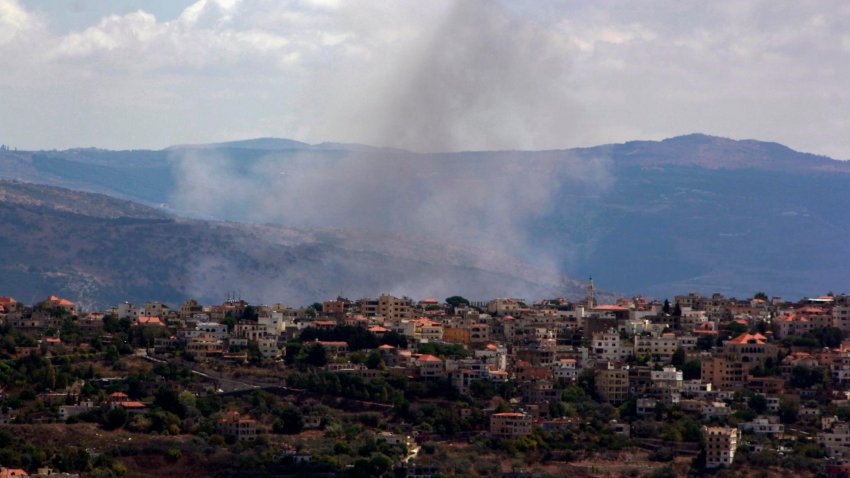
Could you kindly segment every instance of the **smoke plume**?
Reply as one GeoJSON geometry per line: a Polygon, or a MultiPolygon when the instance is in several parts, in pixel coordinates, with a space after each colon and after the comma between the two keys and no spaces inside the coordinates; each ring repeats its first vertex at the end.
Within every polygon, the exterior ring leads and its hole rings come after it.
{"type": "MultiPolygon", "coordinates": [[[[411,44],[403,57],[394,58],[385,82],[358,92],[326,78],[316,78],[338,108],[322,105],[329,117],[322,121],[350,121],[350,128],[374,145],[406,148],[415,151],[327,145],[268,154],[258,158],[238,158],[225,151],[183,150],[175,153],[175,172],[179,183],[173,201],[178,210],[199,216],[300,227],[389,231],[468,247],[481,256],[483,265],[496,255],[516,257],[550,273],[559,273],[571,246],[551,244],[528,226],[545,217],[558,218],[575,206],[573,198],[584,191],[598,192],[611,186],[607,158],[577,158],[560,151],[541,152],[439,153],[472,144],[491,150],[532,146],[555,131],[562,132],[567,144],[570,130],[581,114],[569,93],[569,61],[556,36],[494,2],[458,1],[448,10],[440,24],[411,44]]],[[[396,287],[394,292],[420,295],[419,286],[434,292],[440,286],[409,283],[396,287]]]]}

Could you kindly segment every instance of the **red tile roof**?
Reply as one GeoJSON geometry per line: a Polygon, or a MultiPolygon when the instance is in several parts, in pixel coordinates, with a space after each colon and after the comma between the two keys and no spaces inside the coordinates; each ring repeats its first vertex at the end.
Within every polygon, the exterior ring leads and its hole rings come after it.
{"type": "Polygon", "coordinates": [[[767,339],[766,337],[758,333],[755,334],[743,333],[742,334],[729,341],[729,343],[738,344],[747,344],[749,343],[764,344],[767,339]]]}
{"type": "Polygon", "coordinates": [[[52,295],[47,298],[47,301],[60,306],[73,306],[76,305],[72,302],[68,300],[61,298],[57,296],[52,295]]]}
{"type": "Polygon", "coordinates": [[[140,325],[163,326],[165,325],[159,317],[141,316],[137,318],[137,324],[140,325]]]}
{"type": "Polygon", "coordinates": [[[6,468],[2,468],[0,471],[0,478],[15,477],[24,477],[29,476],[25,470],[21,469],[6,468]]]}
{"type": "Polygon", "coordinates": [[[418,361],[423,362],[442,362],[443,360],[433,355],[428,354],[424,354],[419,356],[418,361]]]}
{"type": "Polygon", "coordinates": [[[595,307],[591,310],[608,311],[626,311],[631,310],[627,308],[619,305],[600,305],[595,307]]]}

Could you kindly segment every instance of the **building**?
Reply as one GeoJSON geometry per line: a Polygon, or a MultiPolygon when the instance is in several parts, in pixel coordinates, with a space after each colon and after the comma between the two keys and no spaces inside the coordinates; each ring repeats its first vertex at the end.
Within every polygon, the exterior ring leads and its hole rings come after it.
{"type": "Polygon", "coordinates": [[[415,360],[419,368],[419,376],[426,378],[436,378],[445,376],[445,364],[443,360],[433,355],[427,354],[422,354],[415,360]]]}
{"type": "Polygon", "coordinates": [[[412,299],[406,297],[402,298],[397,298],[390,295],[382,295],[378,298],[375,316],[379,315],[389,320],[398,321],[411,318],[414,310],[413,306],[412,299]]]}
{"type": "Polygon", "coordinates": [[[784,425],[779,422],[778,417],[774,416],[768,417],[758,417],[749,422],[741,423],[738,428],[743,432],[751,432],[755,434],[766,435],[784,434],[784,425]]]}
{"type": "Polygon", "coordinates": [[[672,366],[666,366],[661,370],[655,370],[651,371],[651,380],[654,387],[679,391],[683,390],[683,372],[672,366]]]}
{"type": "Polygon", "coordinates": [[[599,359],[615,361],[625,361],[632,353],[632,349],[626,347],[622,344],[619,332],[615,329],[611,329],[606,332],[592,333],[592,351],[599,359]]]}
{"type": "Polygon", "coordinates": [[[554,363],[553,368],[553,378],[565,382],[571,382],[575,381],[577,374],[577,369],[576,367],[577,363],[576,359],[570,358],[563,358],[554,363]]]}
{"type": "Polygon", "coordinates": [[[495,413],[490,416],[490,432],[494,437],[501,438],[513,438],[527,436],[531,434],[532,418],[529,414],[517,412],[506,412],[502,413],[495,413]]]}
{"type": "Polygon", "coordinates": [[[703,431],[705,440],[706,462],[706,468],[710,469],[730,466],[733,462],[738,443],[739,432],[736,428],[724,427],[712,427],[704,426],[703,431]]]}
{"type": "Polygon", "coordinates": [[[256,438],[257,434],[257,421],[249,418],[242,418],[239,413],[240,412],[232,411],[227,413],[218,421],[217,430],[221,435],[234,437],[240,441],[252,439],[256,438]]]}
{"type": "Polygon", "coordinates": [[[597,392],[602,400],[614,404],[619,404],[624,402],[628,399],[629,393],[629,372],[627,368],[618,368],[601,369],[597,371],[595,379],[597,392]]]}

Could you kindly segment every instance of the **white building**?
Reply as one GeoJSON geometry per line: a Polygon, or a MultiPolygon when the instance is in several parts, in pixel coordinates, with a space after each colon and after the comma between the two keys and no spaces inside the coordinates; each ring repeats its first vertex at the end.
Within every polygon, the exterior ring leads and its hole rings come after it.
{"type": "Polygon", "coordinates": [[[778,422],[778,417],[773,416],[771,417],[758,417],[749,422],[739,424],[739,429],[744,432],[750,432],[761,435],[772,435],[784,433],[784,425],[778,422]]]}
{"type": "Polygon", "coordinates": [[[703,427],[705,440],[706,460],[706,468],[710,469],[729,466],[733,463],[739,436],[739,432],[736,428],[722,427],[703,427]]]}
{"type": "Polygon", "coordinates": [[[598,359],[612,361],[625,361],[632,353],[632,349],[624,346],[621,341],[619,332],[612,329],[606,332],[602,332],[594,333],[592,337],[592,350],[594,354],[598,359]]]}
{"type": "Polygon", "coordinates": [[[560,380],[566,382],[571,382],[575,380],[577,375],[577,371],[576,366],[577,364],[575,359],[567,358],[559,360],[553,364],[553,376],[556,380],[560,380]]]}

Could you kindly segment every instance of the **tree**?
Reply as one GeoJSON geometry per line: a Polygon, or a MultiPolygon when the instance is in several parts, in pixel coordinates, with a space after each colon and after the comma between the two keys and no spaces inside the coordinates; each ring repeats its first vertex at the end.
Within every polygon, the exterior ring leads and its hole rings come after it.
{"type": "Polygon", "coordinates": [[[163,385],[158,390],[155,395],[155,399],[154,404],[159,407],[168,412],[170,412],[182,418],[185,417],[186,409],[180,400],[178,392],[169,386],[163,385]]]}
{"type": "Polygon", "coordinates": [[[381,355],[377,350],[372,350],[374,351],[370,352],[365,362],[368,369],[381,369],[385,367],[385,365],[381,355]]]}
{"type": "Polygon", "coordinates": [[[581,372],[576,381],[579,387],[583,390],[585,394],[594,398],[597,398],[596,385],[596,378],[595,373],[593,369],[588,369],[581,372]]]}
{"type": "Polygon", "coordinates": [[[698,349],[706,351],[711,350],[714,345],[714,336],[705,334],[707,335],[702,335],[698,337],[696,345],[698,349]]]}
{"type": "Polygon", "coordinates": [[[308,347],[306,356],[304,360],[306,364],[318,367],[322,367],[328,363],[328,358],[326,350],[324,346],[320,343],[316,343],[308,347]]]}
{"type": "Polygon", "coordinates": [[[834,327],[825,327],[823,328],[816,329],[811,332],[818,340],[821,346],[833,348],[840,346],[845,336],[844,332],[840,328],[834,327]]]}
{"type": "Polygon", "coordinates": [[[671,305],[668,299],[665,299],[662,310],[664,314],[665,314],[669,315],[671,311],[671,305]]]}
{"type": "Polygon", "coordinates": [[[127,421],[128,416],[128,412],[122,407],[117,407],[110,410],[106,415],[104,419],[104,427],[108,430],[113,430],[124,426],[127,421]]]}
{"type": "Polygon", "coordinates": [[[780,399],[780,407],[779,414],[780,418],[783,423],[794,423],[797,421],[799,410],[799,403],[794,400],[790,400],[780,399]]]}
{"type": "Polygon", "coordinates": [[[686,352],[682,347],[678,347],[672,356],[671,360],[671,364],[676,367],[681,367],[685,363],[686,357],[686,352]]]}
{"type": "Polygon", "coordinates": [[[471,304],[469,300],[461,296],[452,296],[445,299],[445,302],[453,308],[457,308],[463,306],[468,306],[471,304]]]}
{"type": "Polygon", "coordinates": [[[761,394],[754,394],[749,400],[748,404],[750,408],[758,414],[762,414],[766,411],[768,406],[768,402],[765,396],[761,394]]]}
{"type": "Polygon", "coordinates": [[[748,331],[748,327],[746,325],[736,322],[730,322],[728,327],[733,336],[737,336],[748,331]]]}
{"type": "Polygon", "coordinates": [[[754,299],[764,300],[767,301],[768,299],[768,297],[766,293],[762,291],[758,291],[754,296],[754,299]]]}
{"type": "Polygon", "coordinates": [[[808,368],[799,365],[792,367],[790,382],[795,388],[808,388],[818,384],[822,384],[826,382],[826,374],[824,369],[819,367],[811,368],[808,368]]]}
{"type": "Polygon", "coordinates": [[[682,365],[683,377],[684,381],[685,380],[701,379],[701,364],[700,360],[694,359],[686,362],[682,365]]]}
{"type": "Polygon", "coordinates": [[[303,415],[299,409],[291,406],[289,406],[280,410],[276,413],[279,417],[281,421],[275,421],[274,428],[275,433],[290,434],[298,434],[303,430],[304,424],[303,415]]]}

